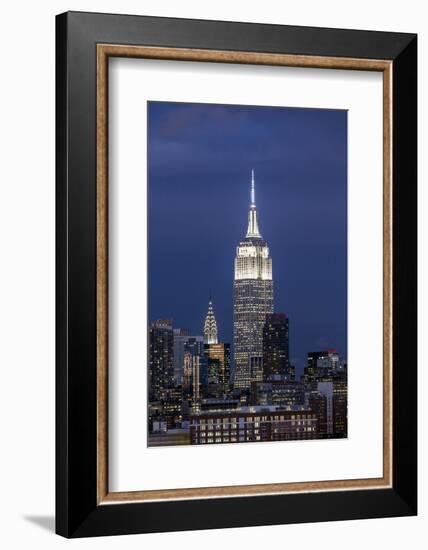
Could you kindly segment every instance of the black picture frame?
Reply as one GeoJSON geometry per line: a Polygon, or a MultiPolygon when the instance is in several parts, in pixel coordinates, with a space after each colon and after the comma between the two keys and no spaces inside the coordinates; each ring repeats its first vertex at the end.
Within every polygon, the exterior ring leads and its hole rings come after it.
{"type": "Polygon", "coordinates": [[[56,355],[56,533],[66,537],[76,537],[296,523],[416,515],[417,506],[417,186],[417,35],[411,34],[208,21],[74,12],[67,12],[56,17],[56,355]],[[97,458],[96,287],[96,173],[97,169],[96,116],[96,47],[99,43],[275,53],[312,56],[328,56],[392,61],[393,97],[392,121],[393,232],[392,236],[393,366],[392,390],[393,408],[393,480],[391,488],[164,501],[97,505],[97,458]]]}

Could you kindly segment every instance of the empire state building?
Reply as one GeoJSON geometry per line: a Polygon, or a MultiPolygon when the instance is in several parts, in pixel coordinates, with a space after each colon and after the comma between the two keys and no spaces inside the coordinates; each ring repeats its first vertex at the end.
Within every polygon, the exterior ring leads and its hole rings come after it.
{"type": "Polygon", "coordinates": [[[259,230],[255,197],[255,189],[254,170],[251,174],[251,198],[248,219],[248,229],[245,237],[239,244],[236,250],[234,277],[234,387],[241,389],[249,389],[252,381],[261,381],[263,370],[262,362],[263,350],[263,328],[267,314],[273,313],[273,295],[272,264],[267,243],[263,240],[259,230]]]}

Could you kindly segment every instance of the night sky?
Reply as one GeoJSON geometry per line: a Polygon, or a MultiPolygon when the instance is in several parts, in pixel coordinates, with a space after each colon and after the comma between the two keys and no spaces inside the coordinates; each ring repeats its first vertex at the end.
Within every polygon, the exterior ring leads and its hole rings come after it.
{"type": "Polygon", "coordinates": [[[255,169],[256,199],[260,232],[269,245],[273,266],[275,312],[286,312],[290,319],[290,356],[299,373],[306,362],[306,352],[334,348],[346,359],[347,351],[347,112],[336,110],[149,102],[148,154],[149,166],[149,319],[172,318],[175,327],[188,328],[192,334],[202,334],[210,292],[219,330],[219,341],[233,342],[233,280],[235,249],[241,239],[245,237],[250,196],[250,170],[255,169]]]}

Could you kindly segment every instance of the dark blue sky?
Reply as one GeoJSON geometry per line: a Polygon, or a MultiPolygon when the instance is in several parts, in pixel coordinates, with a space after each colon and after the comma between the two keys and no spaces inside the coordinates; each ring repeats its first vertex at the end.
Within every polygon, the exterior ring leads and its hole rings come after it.
{"type": "Polygon", "coordinates": [[[273,265],[275,311],[287,313],[290,319],[290,357],[299,370],[305,365],[306,352],[335,347],[343,357],[347,356],[347,112],[330,110],[150,102],[148,106],[149,119],[148,142],[149,172],[149,319],[172,318],[176,327],[188,328],[193,334],[201,334],[209,297],[211,291],[221,341],[232,342],[233,288],[233,267],[236,245],[245,236],[249,203],[250,169],[255,169],[256,198],[261,234],[269,244],[273,265]]]}

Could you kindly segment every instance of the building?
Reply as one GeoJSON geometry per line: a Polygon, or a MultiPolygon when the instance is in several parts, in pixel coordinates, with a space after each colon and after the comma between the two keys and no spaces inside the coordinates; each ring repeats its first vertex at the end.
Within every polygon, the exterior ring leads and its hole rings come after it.
{"type": "Polygon", "coordinates": [[[333,381],[323,381],[318,383],[318,392],[323,400],[325,409],[324,413],[325,417],[325,433],[327,437],[333,437],[334,432],[333,411],[333,381]]]}
{"type": "Polygon", "coordinates": [[[173,335],[174,341],[173,345],[174,365],[174,382],[176,386],[183,384],[184,366],[184,355],[185,349],[188,350],[193,346],[199,346],[200,353],[203,353],[203,344],[204,340],[203,336],[197,335],[190,335],[187,329],[175,328],[177,329],[173,329],[173,335]]]}
{"type": "Polygon", "coordinates": [[[205,344],[204,347],[205,360],[207,376],[207,382],[204,388],[207,395],[218,397],[222,397],[229,394],[230,386],[230,344],[226,343],[214,343],[210,344],[205,344]]]}
{"type": "Polygon", "coordinates": [[[194,337],[187,337],[187,338],[183,345],[183,393],[184,397],[191,397],[194,403],[194,407],[201,396],[201,386],[206,385],[206,363],[204,353],[204,347],[203,338],[198,336],[194,337]]]}
{"type": "Polygon", "coordinates": [[[276,406],[285,409],[293,409],[297,407],[303,407],[305,403],[305,387],[301,382],[291,381],[285,376],[276,375],[270,377],[268,382],[252,383],[251,392],[251,403],[255,405],[270,406],[276,406]]]}
{"type": "Polygon", "coordinates": [[[183,380],[183,356],[184,352],[183,347],[186,340],[189,335],[189,331],[187,329],[179,328],[173,328],[173,350],[174,372],[174,384],[178,385],[182,384],[183,380]]]}
{"type": "Polygon", "coordinates": [[[283,376],[288,376],[291,380],[293,372],[290,368],[289,355],[289,318],[283,313],[274,313],[266,315],[266,320],[263,329],[263,380],[267,381],[270,376],[280,375],[283,376]]]}
{"type": "Polygon", "coordinates": [[[203,391],[205,397],[222,398],[229,394],[230,386],[230,344],[218,342],[218,329],[211,299],[210,298],[207,314],[204,323],[204,363],[206,370],[206,376],[203,380],[203,391]]]}
{"type": "Polygon", "coordinates": [[[164,389],[160,391],[159,401],[153,402],[149,404],[149,431],[155,430],[155,423],[163,423],[168,430],[174,428],[181,423],[182,419],[183,396],[181,387],[177,387],[164,389]]]}
{"type": "Polygon", "coordinates": [[[255,188],[254,171],[251,173],[251,196],[246,237],[237,246],[234,268],[234,343],[234,386],[238,389],[249,389],[252,382],[250,358],[263,356],[263,328],[267,315],[273,312],[273,295],[272,264],[267,243],[263,240],[259,230],[255,197],[255,188]]]}
{"type": "Polygon", "coordinates": [[[311,391],[309,397],[309,407],[314,413],[318,419],[318,429],[320,438],[347,438],[347,379],[340,376],[338,376],[317,383],[316,390],[311,391]]]}
{"type": "Polygon", "coordinates": [[[204,324],[204,344],[218,344],[218,336],[217,325],[213,309],[212,301],[210,299],[207,313],[204,324]]]}
{"type": "Polygon", "coordinates": [[[192,412],[196,414],[200,411],[201,388],[200,376],[201,372],[201,355],[197,355],[193,357],[192,380],[192,412]]]}
{"type": "Polygon", "coordinates": [[[159,401],[163,390],[174,386],[174,372],[173,349],[173,332],[171,320],[158,320],[150,325],[149,330],[149,401],[159,401]]]}
{"type": "Polygon", "coordinates": [[[170,446],[183,445],[188,445],[191,443],[190,438],[190,433],[188,429],[183,429],[179,428],[168,430],[165,429],[165,426],[163,422],[158,423],[154,422],[153,432],[148,435],[148,447],[170,446]]]}
{"type": "Polygon", "coordinates": [[[190,420],[190,436],[191,444],[200,444],[278,441],[317,439],[317,419],[314,413],[308,410],[301,410],[289,411],[279,410],[274,407],[267,408],[263,407],[248,407],[248,408],[230,412],[202,413],[196,416],[192,416],[190,420]]]}
{"type": "Polygon", "coordinates": [[[201,399],[200,408],[201,413],[225,411],[230,412],[230,411],[238,409],[240,405],[238,400],[230,398],[207,398],[202,400],[201,399]]]}
{"type": "Polygon", "coordinates": [[[249,364],[250,386],[254,382],[261,382],[263,379],[263,358],[262,353],[253,352],[249,354],[248,360],[249,364]]]}
{"type": "Polygon", "coordinates": [[[333,380],[333,415],[334,437],[339,438],[347,438],[347,422],[348,396],[347,379],[341,377],[333,380]]]}
{"type": "Polygon", "coordinates": [[[340,360],[339,355],[335,349],[331,349],[324,351],[309,352],[307,355],[307,365],[304,370],[303,378],[306,383],[317,382],[320,380],[337,375],[346,374],[346,369],[340,360]]]}

